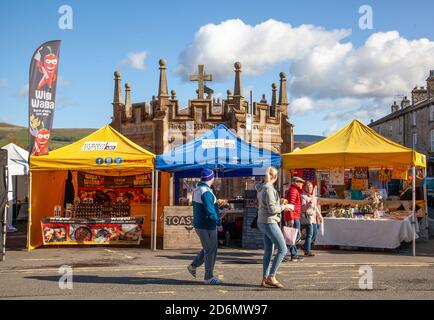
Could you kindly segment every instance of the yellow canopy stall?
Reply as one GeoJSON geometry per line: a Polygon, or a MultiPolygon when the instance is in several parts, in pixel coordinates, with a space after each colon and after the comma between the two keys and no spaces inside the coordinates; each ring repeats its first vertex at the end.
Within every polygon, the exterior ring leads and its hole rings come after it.
{"type": "Polygon", "coordinates": [[[350,168],[355,167],[361,167],[380,168],[390,166],[405,167],[409,168],[414,166],[419,167],[426,168],[426,156],[392,141],[382,136],[356,119],[338,132],[327,138],[303,149],[282,155],[282,167],[286,169],[304,168],[321,169],[326,169],[340,167],[350,168]]]}
{"type": "MultiPolygon", "coordinates": [[[[390,140],[382,136],[369,127],[357,120],[353,121],[336,133],[325,139],[305,148],[289,153],[282,155],[282,168],[287,169],[301,169],[306,168],[319,169],[363,167],[376,168],[395,167],[402,168],[413,169],[413,177],[416,176],[416,167],[424,168],[424,177],[426,177],[426,156],[390,140]]],[[[415,256],[415,238],[416,233],[415,229],[416,217],[415,211],[416,203],[415,197],[416,179],[413,178],[413,253],[415,256]]],[[[426,193],[426,178],[424,190],[425,194],[425,208],[427,208],[426,193]]]]}
{"type": "MultiPolygon", "coordinates": [[[[69,170],[73,173],[73,185],[77,191],[77,171],[114,176],[121,176],[136,175],[151,172],[154,179],[154,169],[155,155],[131,141],[108,125],[107,125],[78,141],[59,149],[55,150],[44,156],[32,156],[30,160],[31,188],[30,192],[31,196],[29,214],[28,247],[29,251],[42,245],[41,218],[53,216],[53,209],[55,205],[64,204],[65,184],[69,170]],[[108,163],[105,159],[112,159],[108,163]]],[[[144,233],[149,235],[151,231],[150,221],[151,217],[151,205],[147,205],[139,215],[146,215],[144,233]]],[[[161,194],[168,193],[163,188],[168,188],[161,183],[161,194]]],[[[162,230],[158,230],[161,235],[162,230]]]]}

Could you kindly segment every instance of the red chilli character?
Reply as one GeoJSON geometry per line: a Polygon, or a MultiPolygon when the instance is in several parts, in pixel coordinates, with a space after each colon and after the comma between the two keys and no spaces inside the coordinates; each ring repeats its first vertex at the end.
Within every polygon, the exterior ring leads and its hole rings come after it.
{"type": "Polygon", "coordinates": [[[39,156],[48,154],[48,142],[50,138],[50,132],[46,129],[43,129],[39,130],[35,140],[33,155],[39,156]]]}
{"type": "Polygon", "coordinates": [[[43,76],[38,85],[38,89],[42,89],[46,84],[51,89],[54,84],[56,80],[56,73],[58,65],[58,59],[57,55],[53,54],[50,46],[48,46],[50,53],[45,56],[42,63],[41,60],[41,56],[40,52],[42,47],[35,56],[35,61],[36,59],[39,71],[43,76]]]}

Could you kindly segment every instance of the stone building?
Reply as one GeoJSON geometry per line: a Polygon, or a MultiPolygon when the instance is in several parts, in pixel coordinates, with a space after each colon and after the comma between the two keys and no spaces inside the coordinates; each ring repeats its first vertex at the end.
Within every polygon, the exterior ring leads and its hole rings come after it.
{"type": "MultiPolygon", "coordinates": [[[[205,83],[212,81],[212,75],[206,74],[203,65],[199,65],[197,74],[190,76],[190,80],[198,82],[197,97],[188,101],[187,108],[181,108],[175,90],[169,90],[166,72],[166,61],[162,59],[158,62],[160,71],[158,93],[148,102],[131,103],[131,88],[129,84],[125,83],[125,99],[122,98],[121,74],[115,71],[112,126],[133,141],[145,148],[157,154],[161,154],[187,142],[195,136],[199,135],[219,124],[224,124],[246,140],[275,152],[289,152],[293,150],[293,126],[288,119],[288,105],[286,75],[282,72],[280,76],[279,91],[277,84],[273,83],[271,87],[271,103],[268,103],[263,94],[261,101],[255,102],[250,106],[242,91],[242,65],[237,61],[234,65],[235,80],[233,92],[228,89],[226,98],[221,100],[213,98],[213,91],[205,83]],[[261,144],[270,140],[270,144],[261,144]]],[[[233,184],[231,189],[236,191],[241,189],[233,184]]]]}
{"type": "Polygon", "coordinates": [[[391,113],[384,117],[375,121],[371,121],[369,126],[382,135],[390,139],[426,155],[428,164],[428,175],[434,175],[434,70],[431,70],[429,76],[426,81],[426,87],[422,86],[420,87],[416,86],[411,93],[411,101],[405,96],[399,106],[395,101],[391,108],[391,113]]]}

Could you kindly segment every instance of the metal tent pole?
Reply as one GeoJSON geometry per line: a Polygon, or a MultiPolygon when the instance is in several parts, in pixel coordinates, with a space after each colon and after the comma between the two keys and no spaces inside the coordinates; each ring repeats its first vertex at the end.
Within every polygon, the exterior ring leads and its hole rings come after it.
{"type": "Polygon", "coordinates": [[[412,169],[412,174],[413,178],[412,181],[412,209],[413,215],[412,219],[413,233],[413,256],[416,256],[416,225],[417,221],[416,216],[416,168],[414,165],[412,169]]]}
{"type": "Polygon", "coordinates": [[[28,251],[30,251],[31,241],[31,234],[32,216],[32,171],[30,171],[29,188],[29,198],[28,217],[27,236],[27,247],[28,251]]]}
{"type": "MultiPolygon", "coordinates": [[[[428,231],[429,227],[429,215],[428,206],[427,187],[427,170],[425,167],[423,170],[424,183],[423,187],[424,193],[424,198],[425,216],[425,226],[428,231]]],[[[428,232],[428,239],[429,237],[429,230],[428,232]]]]}
{"type": "Polygon", "coordinates": [[[2,240],[1,247],[1,261],[5,261],[6,251],[6,244],[7,224],[7,217],[8,205],[8,201],[9,175],[8,168],[6,165],[5,168],[4,175],[5,173],[4,182],[6,187],[5,190],[6,194],[5,199],[6,197],[5,208],[3,214],[3,218],[2,223],[3,221],[2,230],[2,237],[1,242],[2,240]]]}
{"type": "Polygon", "coordinates": [[[157,169],[155,172],[155,180],[154,199],[155,197],[154,204],[154,208],[153,217],[154,221],[153,228],[153,246],[152,250],[155,251],[157,250],[157,233],[158,213],[158,190],[159,178],[158,176],[159,172],[157,169]]]}
{"type": "Polygon", "coordinates": [[[151,177],[152,179],[151,188],[152,192],[151,203],[151,214],[150,218],[151,224],[151,234],[150,249],[152,250],[154,246],[153,243],[153,237],[154,213],[154,205],[155,201],[154,197],[155,179],[155,171],[153,168],[151,177]]]}

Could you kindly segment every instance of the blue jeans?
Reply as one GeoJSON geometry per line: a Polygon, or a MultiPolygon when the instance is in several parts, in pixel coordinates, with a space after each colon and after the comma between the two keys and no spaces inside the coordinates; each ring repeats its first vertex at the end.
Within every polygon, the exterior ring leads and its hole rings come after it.
{"type": "Polygon", "coordinates": [[[311,251],[311,245],[313,240],[314,230],[316,229],[316,225],[314,224],[308,224],[310,225],[306,225],[306,235],[304,244],[303,249],[306,253],[310,253],[311,251]]]}
{"type": "Polygon", "coordinates": [[[203,248],[200,252],[194,259],[192,263],[192,267],[196,268],[200,267],[205,262],[205,280],[208,280],[214,277],[213,273],[217,254],[218,245],[217,230],[195,229],[200,239],[203,248]]]}
{"type": "Polygon", "coordinates": [[[263,268],[263,277],[275,276],[282,261],[287,253],[287,249],[286,245],[281,229],[277,223],[258,223],[258,227],[260,231],[264,234],[264,245],[263,268]],[[270,264],[274,249],[275,245],[277,249],[277,253],[274,258],[273,263],[270,270],[270,264]]]}
{"type": "MultiPolygon", "coordinates": [[[[294,220],[294,228],[298,229],[298,232],[296,242],[298,242],[301,237],[301,227],[300,220],[294,220]]],[[[288,247],[291,255],[291,257],[293,257],[297,256],[297,249],[296,245],[292,245],[288,247]]]]}
{"type": "Polygon", "coordinates": [[[313,224],[313,230],[312,243],[315,243],[316,239],[320,229],[320,224],[313,224]]]}

